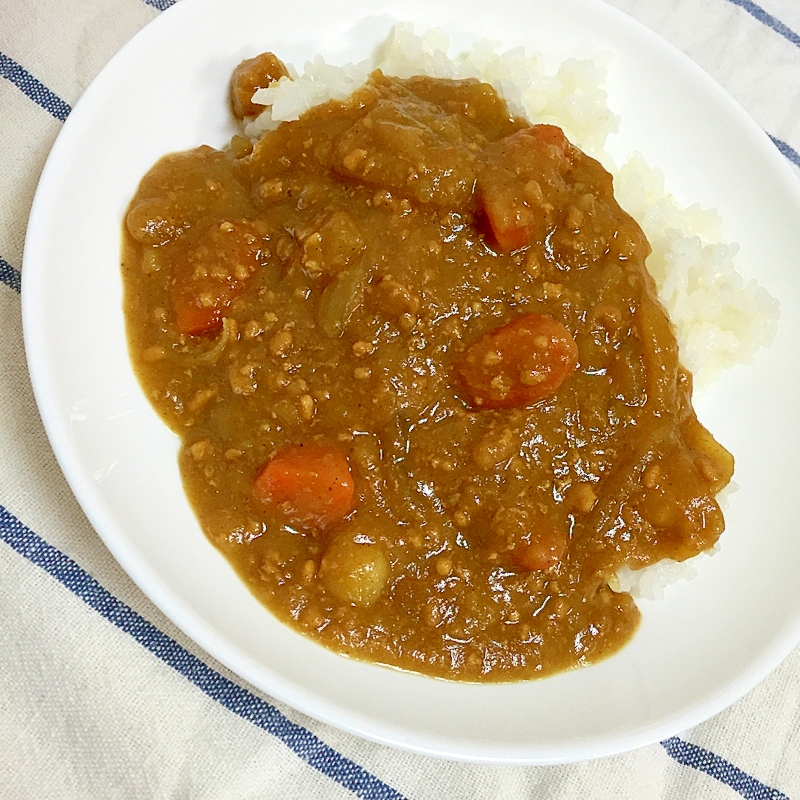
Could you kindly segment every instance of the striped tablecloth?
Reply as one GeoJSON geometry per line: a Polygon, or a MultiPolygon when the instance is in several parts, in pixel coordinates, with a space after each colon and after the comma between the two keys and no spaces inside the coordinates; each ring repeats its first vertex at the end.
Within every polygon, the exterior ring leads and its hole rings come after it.
{"type": "MultiPolygon", "coordinates": [[[[23,242],[30,205],[47,153],[76,100],[105,63],[132,35],[174,2],[169,0],[0,0],[0,541],[0,798],[9,798],[388,798],[800,798],[800,650],[795,651],[773,675],[724,713],[681,735],[628,754],[564,767],[496,767],[449,763],[396,751],[358,739],[303,717],[243,683],[198,649],[145,598],[110,557],[72,497],[47,442],[32,395],[23,354],[20,300],[23,242]]],[[[800,1],[784,0],[612,0],[617,5],[687,53],[721,83],[757,119],[800,177],[800,1]]]]}

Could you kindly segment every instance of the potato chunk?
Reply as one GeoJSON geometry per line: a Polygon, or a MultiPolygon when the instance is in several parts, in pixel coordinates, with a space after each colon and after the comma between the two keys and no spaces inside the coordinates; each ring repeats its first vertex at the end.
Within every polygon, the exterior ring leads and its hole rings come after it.
{"type": "Polygon", "coordinates": [[[240,120],[246,117],[255,117],[263,111],[265,107],[252,102],[253,95],[258,88],[263,88],[289,74],[285,66],[274,54],[266,52],[240,63],[233,73],[230,89],[231,103],[234,114],[240,120]]]}
{"type": "Polygon", "coordinates": [[[334,538],[329,544],[321,561],[319,573],[319,578],[326,589],[339,601],[360,607],[369,607],[380,597],[390,576],[390,567],[388,559],[381,545],[365,534],[349,531],[334,538]]]}

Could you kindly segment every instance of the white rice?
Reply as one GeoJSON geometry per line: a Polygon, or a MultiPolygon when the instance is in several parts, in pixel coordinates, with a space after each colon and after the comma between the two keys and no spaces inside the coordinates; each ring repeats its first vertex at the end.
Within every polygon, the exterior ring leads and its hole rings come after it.
{"type": "Polygon", "coordinates": [[[720,242],[721,219],[714,209],[702,209],[698,204],[682,209],[666,190],[663,172],[649,166],[641,155],[636,154],[620,168],[615,178],[615,194],[619,202],[641,225],[653,249],[647,265],[659,288],[660,299],[669,312],[676,329],[682,361],[695,377],[695,386],[707,383],[725,369],[749,362],[757,351],[771,342],[777,326],[779,303],[753,279],[746,283],[736,268],[737,244],[720,242]]]}
{"type": "MultiPolygon", "coordinates": [[[[681,562],[670,559],[664,559],[648,567],[637,570],[625,566],[619,569],[608,581],[610,588],[616,592],[628,592],[636,599],[663,600],[665,587],[682,580],[691,580],[698,575],[697,566],[707,558],[714,555],[720,551],[720,543],[718,542],[710,548],[694,557],[681,562]]],[[[733,481],[716,497],[723,511],[727,509],[729,496],[739,490],[738,484],[733,481]]]]}
{"type": "Polygon", "coordinates": [[[563,62],[555,74],[547,75],[541,55],[527,54],[522,47],[498,53],[498,44],[485,39],[476,42],[470,52],[451,58],[447,54],[450,40],[441,29],[432,29],[418,36],[410,23],[398,23],[374,59],[340,67],[328,66],[320,56],[307,63],[301,76],[289,65],[290,76],[254,93],[253,102],[265,105],[265,112],[245,125],[245,134],[255,140],[282,122],[295,120],[313,105],[332,99],[343,99],[364,83],[371,72],[376,69],[401,78],[416,75],[456,79],[477,78],[490,84],[501,93],[514,113],[523,115],[533,122],[559,124],[570,140],[594,157],[606,156],[603,149],[608,135],[618,130],[619,118],[608,109],[605,88],[606,64],[601,61],[571,59],[563,62]]]}
{"type": "Polygon", "coordinates": [[[666,587],[681,580],[691,580],[697,576],[697,562],[715,554],[719,549],[718,545],[715,546],[693,558],[680,562],[670,559],[664,559],[653,565],[639,570],[633,570],[626,566],[620,568],[615,575],[609,579],[609,586],[616,593],[628,592],[636,599],[660,600],[664,599],[666,587]]]}
{"type": "MultiPolygon", "coordinates": [[[[526,53],[522,47],[500,53],[499,44],[480,39],[467,54],[448,57],[449,39],[440,28],[416,35],[410,22],[396,25],[375,59],[341,67],[330,66],[319,56],[307,64],[301,76],[289,65],[291,76],[254,93],[253,101],[266,107],[264,113],[245,124],[245,134],[255,140],[284,121],[293,121],[312,106],[333,99],[344,99],[365,82],[374,68],[399,77],[418,75],[447,78],[477,78],[492,85],[506,99],[512,111],[534,122],[560,125],[571,142],[609,167],[614,162],[604,150],[607,137],[618,130],[619,118],[608,109],[605,87],[607,58],[565,60],[553,75],[547,73],[541,55],[526,53]]],[[[720,241],[721,221],[716,211],[694,205],[683,209],[666,189],[663,172],[649,166],[638,153],[614,172],[615,193],[620,204],[640,223],[654,251],[646,262],[676,329],[683,364],[693,373],[696,385],[707,383],[724,369],[750,361],[755,353],[773,340],[779,315],[779,303],[753,279],[746,283],[735,265],[739,245],[720,241]]],[[[620,569],[611,587],[641,597],[660,598],[667,583],[697,574],[694,564],[702,555],[683,563],[666,560],[642,570],[620,569]]]]}

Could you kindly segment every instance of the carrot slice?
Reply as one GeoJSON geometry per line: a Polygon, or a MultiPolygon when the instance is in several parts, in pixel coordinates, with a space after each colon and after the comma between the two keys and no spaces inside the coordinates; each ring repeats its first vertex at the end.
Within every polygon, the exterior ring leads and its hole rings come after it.
{"type": "Polygon", "coordinates": [[[551,146],[557,148],[563,155],[569,147],[569,143],[562,129],[558,126],[547,124],[538,124],[524,130],[524,134],[536,140],[541,144],[551,146]]]}
{"type": "Polygon", "coordinates": [[[182,334],[199,335],[214,333],[222,326],[223,311],[244,291],[250,278],[260,264],[263,240],[249,221],[223,222],[210,229],[175,264],[172,279],[172,295],[177,330],[182,334]]]}
{"type": "Polygon", "coordinates": [[[267,508],[280,510],[292,523],[309,532],[323,531],[344,519],[353,508],[354,486],[352,474],[346,457],[339,448],[331,443],[314,443],[288,446],[280,450],[263,465],[252,486],[252,495],[259,504],[267,508]]]}
{"type": "Polygon", "coordinates": [[[173,295],[176,317],[176,325],[180,333],[192,335],[201,335],[215,332],[222,326],[222,304],[209,307],[203,307],[194,293],[183,291],[176,291],[173,295]]]}
{"type": "Polygon", "coordinates": [[[546,570],[556,565],[563,557],[566,550],[568,539],[566,531],[558,529],[552,526],[543,525],[536,528],[526,535],[514,548],[511,553],[511,560],[516,567],[523,570],[546,570]]]}
{"type": "Polygon", "coordinates": [[[472,407],[493,409],[530,406],[554,394],[576,367],[578,360],[578,348],[571,334],[563,324],[550,317],[537,314],[526,314],[478,339],[466,350],[457,366],[468,404],[472,407]]]}
{"type": "Polygon", "coordinates": [[[537,239],[543,239],[551,222],[551,214],[563,185],[563,176],[571,164],[568,141],[559,127],[549,125],[536,125],[513,134],[487,147],[487,161],[479,177],[477,185],[479,198],[496,241],[502,251],[508,252],[522,248],[537,239]]]}
{"type": "Polygon", "coordinates": [[[513,568],[520,571],[547,570],[559,563],[563,558],[567,548],[569,538],[567,520],[548,513],[541,507],[523,503],[500,507],[489,525],[490,545],[497,553],[502,553],[513,568]]]}

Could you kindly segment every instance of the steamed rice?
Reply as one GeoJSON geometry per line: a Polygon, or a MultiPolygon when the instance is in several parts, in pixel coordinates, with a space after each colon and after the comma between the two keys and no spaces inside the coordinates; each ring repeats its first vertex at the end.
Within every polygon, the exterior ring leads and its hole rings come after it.
{"type": "MultiPolygon", "coordinates": [[[[559,125],[573,143],[605,165],[614,176],[615,193],[621,206],[639,222],[654,250],[646,262],[676,330],[682,363],[693,373],[696,385],[704,385],[726,368],[749,362],[758,350],[773,341],[779,315],[778,301],[753,279],[746,283],[736,267],[738,244],[721,242],[722,223],[717,211],[694,205],[683,209],[666,189],[663,172],[649,166],[639,153],[617,169],[605,149],[607,138],[618,130],[619,118],[607,107],[606,81],[608,58],[565,60],[553,75],[547,73],[542,57],[519,48],[500,52],[496,43],[480,39],[469,52],[449,58],[449,38],[438,28],[417,36],[409,22],[396,25],[375,59],[339,67],[329,65],[319,55],[299,74],[289,65],[290,76],[255,92],[253,102],[266,106],[263,114],[245,124],[245,134],[254,140],[285,121],[296,120],[312,106],[331,100],[343,100],[364,83],[374,69],[402,78],[418,75],[453,79],[476,78],[492,85],[507,101],[512,112],[533,122],[559,125]]],[[[695,563],[703,554],[680,564],[668,559],[642,570],[621,569],[610,582],[614,591],[630,591],[634,596],[660,599],[667,584],[696,575],[695,563]]]]}

